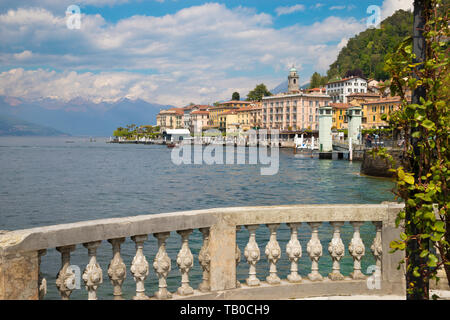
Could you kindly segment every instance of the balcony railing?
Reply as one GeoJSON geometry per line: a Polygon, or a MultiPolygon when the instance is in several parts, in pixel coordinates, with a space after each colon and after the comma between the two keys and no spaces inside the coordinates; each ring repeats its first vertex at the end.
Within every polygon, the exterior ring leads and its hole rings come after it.
{"type": "Polygon", "coordinates": [[[129,267],[135,283],[134,299],[282,299],[332,295],[373,294],[373,295],[404,294],[404,279],[402,271],[397,270],[398,261],[402,258],[402,253],[389,254],[389,241],[398,238],[399,231],[395,226],[395,218],[402,205],[394,203],[361,205],[297,205],[262,207],[225,208],[97,220],[12,231],[0,233],[0,299],[43,299],[49,285],[56,286],[62,299],[70,299],[76,275],[71,268],[71,254],[80,243],[86,251],[86,266],[82,275],[88,299],[96,299],[106,276],[110,278],[114,299],[123,299],[122,287],[129,267]],[[41,274],[41,259],[45,258],[46,250],[54,248],[60,253],[61,265],[57,276],[52,279],[44,279],[41,274]],[[345,274],[341,269],[341,261],[346,254],[346,244],[342,241],[341,230],[344,224],[352,227],[352,236],[347,248],[353,262],[352,272],[345,274]],[[370,250],[375,262],[373,281],[369,281],[361,266],[361,260],[370,250]],[[136,244],[132,261],[125,261],[121,254],[121,246],[127,237],[136,244]],[[97,249],[102,246],[110,246],[112,258],[107,269],[99,264],[97,249]],[[178,288],[170,293],[167,283],[168,276],[174,273],[172,263],[174,258],[179,271],[178,288]],[[369,221],[376,228],[370,243],[363,243],[360,227],[369,221]],[[190,273],[197,260],[202,269],[202,282],[194,288],[190,280],[190,273]],[[249,266],[245,281],[240,283],[237,278],[237,267],[241,263],[242,253],[249,266]],[[202,236],[200,251],[191,252],[190,236],[197,228],[202,236]],[[328,245],[327,249],[332,262],[332,271],[324,276],[321,260],[326,251],[323,245],[328,245]],[[243,253],[237,243],[237,231],[245,229],[249,232],[243,253]],[[282,247],[278,231],[281,224],[286,224],[289,241],[282,247]],[[166,243],[179,238],[177,255],[170,258],[166,243]],[[264,267],[260,262],[263,254],[268,263],[268,276],[263,280],[256,272],[264,267]],[[299,270],[299,259],[306,254],[311,261],[308,270],[299,270]],[[147,280],[151,268],[159,280],[155,287],[150,287],[147,280]],[[312,231],[309,238],[300,237],[298,230],[302,224],[312,231]],[[289,265],[288,276],[281,275],[277,268],[281,263],[289,265]],[[327,236],[319,232],[319,226],[329,223],[331,227],[327,236]],[[151,235],[157,240],[156,252],[149,252],[151,235]],[[260,231],[267,231],[262,244],[260,231]],[[329,243],[323,243],[324,235],[330,239],[329,243]],[[378,285],[373,286],[367,285],[378,281],[378,285]],[[259,249],[265,243],[264,252],[259,249]]]}

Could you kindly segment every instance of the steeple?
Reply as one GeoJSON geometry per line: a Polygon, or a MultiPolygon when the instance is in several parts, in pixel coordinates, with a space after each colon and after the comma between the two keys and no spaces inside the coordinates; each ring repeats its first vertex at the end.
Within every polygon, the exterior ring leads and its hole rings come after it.
{"type": "Polygon", "coordinates": [[[290,70],[288,78],[288,92],[294,92],[299,91],[299,76],[295,67],[293,65],[292,68],[290,70]]]}

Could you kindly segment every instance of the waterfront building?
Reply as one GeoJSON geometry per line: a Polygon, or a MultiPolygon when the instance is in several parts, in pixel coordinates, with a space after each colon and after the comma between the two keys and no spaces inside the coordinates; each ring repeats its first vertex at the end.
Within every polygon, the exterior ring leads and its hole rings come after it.
{"type": "Polygon", "coordinates": [[[157,124],[160,128],[160,132],[162,132],[166,130],[167,129],[180,129],[184,127],[184,123],[183,119],[184,115],[184,111],[183,108],[170,108],[172,109],[165,110],[161,110],[157,116],[157,124]]]}
{"type": "Polygon", "coordinates": [[[240,127],[240,122],[239,124],[237,112],[236,110],[230,110],[225,112],[224,112],[219,115],[219,125],[218,129],[222,131],[231,132],[238,132],[240,127]]]}
{"type": "Polygon", "coordinates": [[[256,128],[260,128],[262,124],[261,123],[261,119],[262,103],[256,102],[247,107],[239,108],[236,112],[238,118],[238,122],[241,130],[246,131],[256,128]]]}
{"type": "Polygon", "coordinates": [[[326,94],[330,96],[333,102],[338,103],[347,103],[347,95],[354,93],[367,93],[367,79],[357,76],[353,76],[339,80],[333,81],[326,84],[326,94]]]}
{"type": "Polygon", "coordinates": [[[208,126],[209,118],[209,111],[205,110],[195,110],[190,113],[190,126],[189,128],[191,132],[195,132],[195,128],[205,128],[208,126]]]}
{"type": "Polygon", "coordinates": [[[332,128],[337,130],[346,129],[347,127],[347,111],[351,104],[347,103],[330,103],[330,107],[332,108],[332,128]]]}
{"type": "Polygon", "coordinates": [[[262,98],[262,107],[261,120],[263,128],[272,129],[278,129],[284,131],[291,131],[310,130],[317,131],[319,128],[319,107],[326,106],[331,102],[331,97],[321,91],[314,93],[305,93],[299,90],[297,78],[298,75],[294,67],[289,73],[288,80],[291,85],[288,92],[262,98]],[[294,87],[294,82],[297,85],[294,87]]]}
{"type": "Polygon", "coordinates": [[[353,93],[348,95],[347,98],[348,103],[355,101],[360,104],[362,104],[366,102],[381,99],[381,95],[377,93],[367,92],[365,93],[353,93]]]}
{"type": "Polygon", "coordinates": [[[213,106],[205,105],[190,105],[188,106],[183,108],[184,112],[183,118],[184,128],[186,129],[190,129],[192,132],[191,128],[193,128],[192,117],[192,113],[198,111],[208,111],[213,106]]]}
{"type": "Polygon", "coordinates": [[[220,103],[215,106],[210,108],[209,111],[209,125],[210,127],[219,129],[220,128],[225,129],[225,127],[221,127],[220,124],[220,116],[229,111],[237,110],[241,108],[250,106],[253,102],[245,101],[240,101],[233,100],[229,101],[220,103]]]}
{"type": "Polygon", "coordinates": [[[399,109],[401,105],[401,99],[398,95],[394,97],[382,98],[375,100],[369,101],[362,104],[363,111],[362,122],[362,126],[366,129],[381,128],[385,128],[389,127],[389,124],[381,119],[382,114],[388,114],[399,109]]]}

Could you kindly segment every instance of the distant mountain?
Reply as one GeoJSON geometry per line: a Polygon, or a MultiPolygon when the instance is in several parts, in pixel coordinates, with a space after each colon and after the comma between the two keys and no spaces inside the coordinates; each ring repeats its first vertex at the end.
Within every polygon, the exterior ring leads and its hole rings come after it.
{"type": "MultiPolygon", "coordinates": [[[[283,93],[288,91],[288,81],[286,80],[270,91],[273,94],[283,93]]],[[[304,89],[308,88],[309,84],[309,83],[299,87],[301,88],[299,89],[304,89]]]]}
{"type": "Polygon", "coordinates": [[[103,102],[97,103],[81,98],[73,99],[67,102],[55,99],[44,99],[33,101],[28,101],[23,99],[10,97],[0,96],[0,115],[16,117],[44,126],[51,127],[63,132],[67,132],[73,135],[104,136],[110,136],[117,127],[129,124],[148,125],[156,124],[156,116],[161,109],[171,108],[173,106],[155,104],[140,100],[132,100],[124,98],[115,102],[103,102]]]}
{"type": "Polygon", "coordinates": [[[67,134],[49,127],[42,126],[26,121],[13,117],[4,115],[0,115],[0,136],[67,136],[67,134]]]}

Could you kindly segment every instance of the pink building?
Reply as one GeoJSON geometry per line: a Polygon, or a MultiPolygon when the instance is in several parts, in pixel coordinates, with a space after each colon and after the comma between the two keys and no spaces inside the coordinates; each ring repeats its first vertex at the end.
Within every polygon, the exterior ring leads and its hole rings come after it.
{"type": "Polygon", "coordinates": [[[298,93],[285,93],[267,97],[264,97],[262,101],[262,124],[264,128],[271,129],[277,129],[291,131],[304,130],[308,129],[314,131],[319,129],[319,107],[328,105],[331,101],[330,96],[322,93],[313,93],[309,94],[300,92],[298,93]]]}

